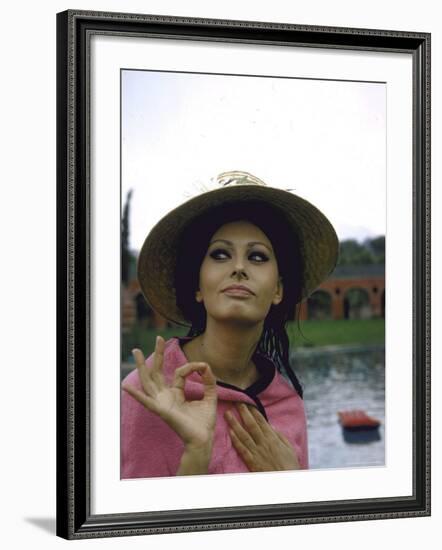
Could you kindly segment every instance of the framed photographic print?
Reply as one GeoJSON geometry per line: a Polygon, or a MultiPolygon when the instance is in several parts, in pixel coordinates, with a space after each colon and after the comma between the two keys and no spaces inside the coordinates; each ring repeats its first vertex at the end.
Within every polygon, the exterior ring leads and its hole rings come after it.
{"type": "Polygon", "coordinates": [[[426,33],[308,26],[69,10],[57,15],[57,535],[70,539],[420,516],[430,515],[430,35],[426,33]]]}

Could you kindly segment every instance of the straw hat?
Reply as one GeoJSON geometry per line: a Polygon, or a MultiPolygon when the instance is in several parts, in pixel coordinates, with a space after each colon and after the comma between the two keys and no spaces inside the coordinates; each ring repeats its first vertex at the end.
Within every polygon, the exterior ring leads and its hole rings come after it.
{"type": "Polygon", "coordinates": [[[249,201],[262,202],[282,211],[288,223],[297,236],[304,268],[302,298],[306,297],[313,292],[335,267],[338,255],[338,240],[335,230],[329,221],[315,206],[291,192],[267,186],[263,181],[246,172],[234,171],[221,173],[215,180],[216,188],[202,193],[187,201],[168,213],[155,225],[146,238],[139,254],[137,268],[139,284],[147,301],[152,308],[168,320],[181,325],[190,325],[176,304],[174,280],[177,247],[183,230],[198,217],[213,208],[232,203],[244,203],[245,212],[249,201]]]}

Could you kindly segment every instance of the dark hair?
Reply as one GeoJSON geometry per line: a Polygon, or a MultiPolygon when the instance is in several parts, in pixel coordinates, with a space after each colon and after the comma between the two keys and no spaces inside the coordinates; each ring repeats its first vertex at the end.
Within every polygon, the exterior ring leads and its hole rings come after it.
{"type": "Polygon", "coordinates": [[[282,211],[277,210],[266,203],[249,201],[244,204],[236,202],[216,207],[194,219],[183,232],[177,251],[177,260],[175,272],[175,285],[177,305],[185,317],[192,324],[187,336],[196,336],[204,332],[206,324],[206,311],[203,304],[196,302],[195,294],[199,287],[199,272],[211,238],[218,228],[227,223],[242,220],[249,221],[261,229],[269,239],[274,249],[279,271],[283,284],[283,299],[277,306],[272,305],[264,321],[264,327],[256,351],[272,359],[280,372],[284,370],[298,393],[302,398],[303,390],[289,363],[289,342],[286,330],[286,322],[294,316],[296,305],[300,300],[303,286],[303,269],[297,236],[293,233],[282,211]]]}

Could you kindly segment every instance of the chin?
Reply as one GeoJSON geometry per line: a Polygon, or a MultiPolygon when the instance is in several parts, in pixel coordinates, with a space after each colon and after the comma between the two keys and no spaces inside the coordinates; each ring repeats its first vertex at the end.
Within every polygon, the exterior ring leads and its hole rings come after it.
{"type": "Polygon", "coordinates": [[[217,315],[212,315],[213,318],[218,322],[229,324],[236,326],[247,327],[254,327],[259,324],[263,323],[265,317],[258,315],[253,315],[244,313],[229,311],[231,312],[224,312],[217,315]]]}

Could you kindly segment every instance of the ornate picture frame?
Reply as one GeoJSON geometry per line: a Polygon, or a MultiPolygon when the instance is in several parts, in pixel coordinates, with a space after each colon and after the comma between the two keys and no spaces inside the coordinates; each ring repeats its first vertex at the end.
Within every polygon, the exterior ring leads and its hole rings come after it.
{"type": "MultiPolygon", "coordinates": [[[[109,13],[69,10],[57,15],[57,534],[63,538],[74,539],[224,529],[425,516],[430,514],[430,35],[426,33],[325,27],[244,21],[229,21],[152,15],[109,13]],[[400,335],[409,345],[410,384],[409,401],[410,466],[405,473],[410,480],[411,491],[378,497],[330,498],[277,503],[277,499],[243,505],[218,505],[199,507],[156,509],[153,501],[148,509],[128,507],[108,513],[94,512],[94,474],[101,465],[93,464],[94,454],[92,440],[100,435],[92,424],[97,407],[93,389],[97,357],[94,348],[93,318],[97,307],[92,305],[96,281],[92,275],[94,252],[91,240],[98,223],[95,200],[95,180],[92,144],[96,130],[93,120],[97,98],[91,96],[92,74],[99,63],[92,43],[96,36],[111,40],[142,41],[152,39],[175,44],[191,41],[195,48],[203,48],[205,44],[247,45],[254,48],[268,47],[274,50],[300,48],[319,53],[385,54],[394,61],[396,57],[410,60],[411,108],[407,114],[411,119],[410,156],[402,161],[410,166],[410,188],[397,181],[395,193],[408,193],[413,216],[405,221],[411,261],[409,266],[411,298],[408,302],[410,334],[400,335]]],[[[118,409],[119,392],[113,398],[118,409]]],[[[399,252],[390,248],[391,259],[399,252]]],[[[116,338],[116,334],[108,334],[106,338],[116,338]]],[[[109,376],[120,377],[118,371],[109,376]]],[[[226,477],[225,483],[235,483],[226,477]]]]}

